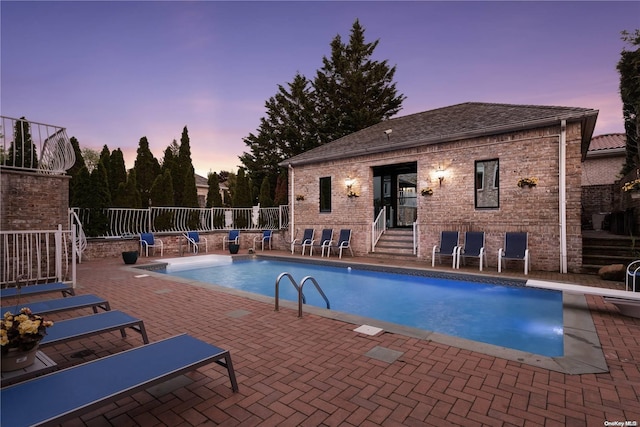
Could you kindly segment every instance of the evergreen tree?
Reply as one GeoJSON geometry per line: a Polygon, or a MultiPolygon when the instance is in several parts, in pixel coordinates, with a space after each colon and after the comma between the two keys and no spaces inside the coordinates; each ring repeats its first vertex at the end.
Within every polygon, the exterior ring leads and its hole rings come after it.
{"type": "Polygon", "coordinates": [[[108,217],[106,211],[111,205],[111,199],[109,191],[106,169],[102,161],[99,161],[96,167],[90,174],[87,196],[87,200],[83,203],[84,207],[91,208],[91,216],[88,224],[83,224],[85,231],[88,236],[105,236],[109,228],[108,217]]]}
{"type": "Polygon", "coordinates": [[[148,208],[151,197],[151,188],[156,179],[160,174],[160,166],[158,160],[154,157],[149,148],[149,144],[146,137],[142,137],[140,140],[134,167],[136,174],[138,190],[140,194],[143,208],[148,208]]]}
{"type": "Polygon", "coordinates": [[[220,193],[220,187],[217,173],[212,172],[208,174],[208,190],[206,204],[206,208],[217,207],[222,207],[222,197],[220,193]]]}
{"type": "Polygon", "coordinates": [[[111,152],[110,161],[108,175],[109,182],[109,186],[112,196],[115,195],[118,189],[121,184],[126,185],[127,177],[127,173],[123,153],[119,147],[111,152]]]}
{"type": "MultiPolygon", "coordinates": [[[[162,173],[170,170],[172,177],[176,177],[180,175],[180,167],[178,163],[179,149],[180,148],[175,138],[172,142],[165,150],[161,169],[162,173]]],[[[173,195],[174,199],[172,203],[167,206],[181,206],[177,202],[176,198],[176,194],[173,195]]]]}
{"type": "Polygon", "coordinates": [[[265,177],[262,182],[260,189],[259,198],[259,203],[261,207],[273,207],[273,199],[271,198],[269,181],[268,177],[265,177]]]}
{"type": "Polygon", "coordinates": [[[323,57],[323,68],[318,71],[314,81],[317,103],[320,140],[324,143],[332,141],[380,122],[391,117],[401,110],[405,96],[397,93],[396,86],[393,80],[396,68],[388,65],[387,61],[373,61],[371,57],[380,40],[369,43],[365,43],[364,30],[357,19],[352,26],[349,43],[345,45],[338,34],[331,43],[331,58],[323,57]]]}
{"type": "Polygon", "coordinates": [[[277,206],[284,205],[288,205],[288,182],[286,173],[284,171],[278,175],[275,192],[274,203],[277,206]]]}
{"type": "Polygon", "coordinates": [[[82,169],[86,169],[85,163],[79,145],[79,141],[75,137],[71,137],[70,142],[73,148],[75,155],[75,162],[73,166],[68,170],[68,173],[71,177],[69,185],[69,202],[71,207],[76,207],[79,205],[73,204],[76,198],[74,193],[79,179],[79,175],[82,169]]]}
{"type": "Polygon", "coordinates": [[[182,133],[178,157],[177,161],[178,167],[177,176],[174,180],[175,201],[177,206],[194,207],[198,207],[197,189],[195,181],[195,171],[192,163],[190,147],[190,141],[187,127],[185,126],[182,133]]]}
{"type": "MultiPolygon", "coordinates": [[[[159,175],[154,182],[151,189],[150,194],[153,206],[160,207],[168,207],[173,201],[174,194],[172,177],[170,171],[166,170],[163,174],[159,175]]],[[[173,212],[161,212],[154,220],[154,230],[169,230],[173,223],[173,212]]]]}
{"type": "Polygon", "coordinates": [[[37,169],[38,165],[37,150],[32,140],[32,137],[30,131],[30,123],[26,121],[25,117],[21,117],[15,124],[13,138],[7,153],[6,166],[13,166],[18,168],[37,169]]]}
{"type": "Polygon", "coordinates": [[[110,195],[111,201],[113,198],[113,194],[111,191],[110,179],[111,163],[111,154],[109,149],[106,143],[101,150],[99,158],[99,162],[102,162],[107,178],[108,187],[110,195]]]}
{"type": "Polygon", "coordinates": [[[640,30],[636,29],[633,34],[623,30],[622,39],[631,45],[631,50],[623,49],[620,60],[616,66],[620,74],[620,92],[623,105],[623,113],[626,137],[626,160],[621,173],[625,175],[632,170],[640,166],[640,53],[640,30]]]}
{"type": "Polygon", "coordinates": [[[277,94],[269,99],[265,104],[267,115],[261,119],[257,135],[252,133],[243,140],[250,149],[250,153],[244,153],[239,158],[249,172],[249,176],[256,184],[263,181],[266,176],[269,180],[270,188],[274,188],[281,169],[278,165],[282,161],[319,145],[315,115],[316,110],[310,82],[302,75],[296,74],[293,81],[285,87],[279,84],[277,94]]]}
{"type": "Polygon", "coordinates": [[[70,198],[70,203],[72,207],[87,208],[91,207],[90,205],[91,191],[92,193],[90,178],[90,174],[86,166],[82,166],[80,170],[72,179],[71,185],[73,185],[72,198],[70,198]]]}
{"type": "Polygon", "coordinates": [[[232,203],[233,207],[250,207],[253,205],[250,191],[249,182],[246,176],[244,168],[240,168],[237,175],[235,188],[232,194],[232,203]]]}
{"type": "Polygon", "coordinates": [[[118,185],[112,205],[116,207],[138,209],[142,207],[140,193],[137,188],[136,173],[134,169],[131,169],[127,177],[126,182],[122,182],[118,185]]]}

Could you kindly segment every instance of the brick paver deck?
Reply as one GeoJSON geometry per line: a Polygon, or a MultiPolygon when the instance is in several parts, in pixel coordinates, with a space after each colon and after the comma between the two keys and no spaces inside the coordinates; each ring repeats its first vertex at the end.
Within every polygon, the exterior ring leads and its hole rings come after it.
{"type": "MultiPolygon", "coordinates": [[[[138,393],[68,422],[64,426],[387,426],[603,426],[607,422],[640,421],[640,319],[621,316],[615,307],[594,296],[587,298],[609,369],[608,373],[569,375],[446,345],[388,332],[373,336],[356,333],[352,324],[308,313],[298,319],[296,310],[285,308],[276,313],[272,304],[192,285],[171,278],[135,277],[141,273],[124,266],[119,258],[83,262],[78,267],[78,294],[95,293],[109,300],[112,308],[143,318],[151,341],[182,333],[187,333],[230,351],[241,391],[232,394],[224,368],[212,364],[150,390],[138,393]],[[390,362],[376,356],[383,350],[399,356],[390,362]]],[[[140,337],[133,333],[123,340],[118,331],[48,348],[46,353],[63,367],[140,345],[140,337]]],[[[529,277],[544,280],[556,280],[584,285],[620,288],[619,284],[601,281],[595,276],[567,275],[533,272],[529,277]]],[[[52,315],[53,320],[88,314],[88,310],[52,315]]],[[[32,404],[25,395],[25,412],[32,404]]]]}

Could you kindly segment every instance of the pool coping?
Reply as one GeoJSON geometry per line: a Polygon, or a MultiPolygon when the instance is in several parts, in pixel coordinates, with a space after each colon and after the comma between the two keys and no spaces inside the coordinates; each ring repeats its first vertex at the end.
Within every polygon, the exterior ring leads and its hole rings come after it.
{"type": "MultiPolygon", "coordinates": [[[[356,325],[368,325],[381,328],[386,332],[398,334],[454,347],[562,373],[574,375],[592,373],[604,373],[609,371],[585,295],[563,292],[563,311],[564,355],[559,357],[549,357],[509,348],[447,335],[431,331],[409,327],[365,317],[313,306],[304,306],[303,312],[356,325]]],[[[500,283],[516,283],[522,286],[526,285],[526,280],[465,273],[445,272],[413,267],[392,267],[353,261],[304,259],[279,255],[236,255],[233,259],[249,259],[258,258],[327,265],[348,266],[378,271],[425,275],[449,278],[454,277],[480,281],[496,281],[500,283]]],[[[172,259],[162,259],[146,265],[121,267],[139,273],[141,269],[158,278],[205,288],[274,305],[274,298],[226,287],[154,272],[154,269],[164,268],[172,259]]],[[[290,301],[280,300],[280,306],[289,309],[298,310],[298,303],[290,301]]]]}

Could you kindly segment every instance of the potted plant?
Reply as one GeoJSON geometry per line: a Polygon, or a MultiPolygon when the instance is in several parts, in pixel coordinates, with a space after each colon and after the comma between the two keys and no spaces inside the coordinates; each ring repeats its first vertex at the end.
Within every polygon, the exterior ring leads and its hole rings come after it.
{"type": "Polygon", "coordinates": [[[522,188],[527,187],[532,188],[538,185],[538,178],[536,177],[523,177],[518,180],[517,185],[518,187],[522,188]]]}
{"type": "Polygon", "coordinates": [[[122,257],[125,264],[135,264],[137,260],[139,255],[139,251],[123,251],[122,253],[122,257]]]}
{"type": "Polygon", "coordinates": [[[39,343],[46,334],[46,328],[53,326],[53,322],[46,320],[41,316],[33,314],[29,308],[25,307],[20,310],[19,314],[14,315],[10,312],[6,312],[0,327],[0,338],[2,362],[1,369],[4,372],[25,368],[33,364],[39,343]]]}
{"type": "Polygon", "coordinates": [[[229,246],[228,244],[230,254],[237,254],[239,250],[240,245],[235,243],[229,243],[229,246]]]}

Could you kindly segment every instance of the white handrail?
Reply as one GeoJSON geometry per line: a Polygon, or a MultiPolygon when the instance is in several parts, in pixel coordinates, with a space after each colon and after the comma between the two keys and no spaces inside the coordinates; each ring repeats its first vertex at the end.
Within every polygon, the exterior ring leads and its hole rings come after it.
{"type": "Polygon", "coordinates": [[[375,252],[375,246],[382,235],[386,229],[386,206],[381,209],[381,210],[376,218],[372,224],[372,252],[375,252]]]}

